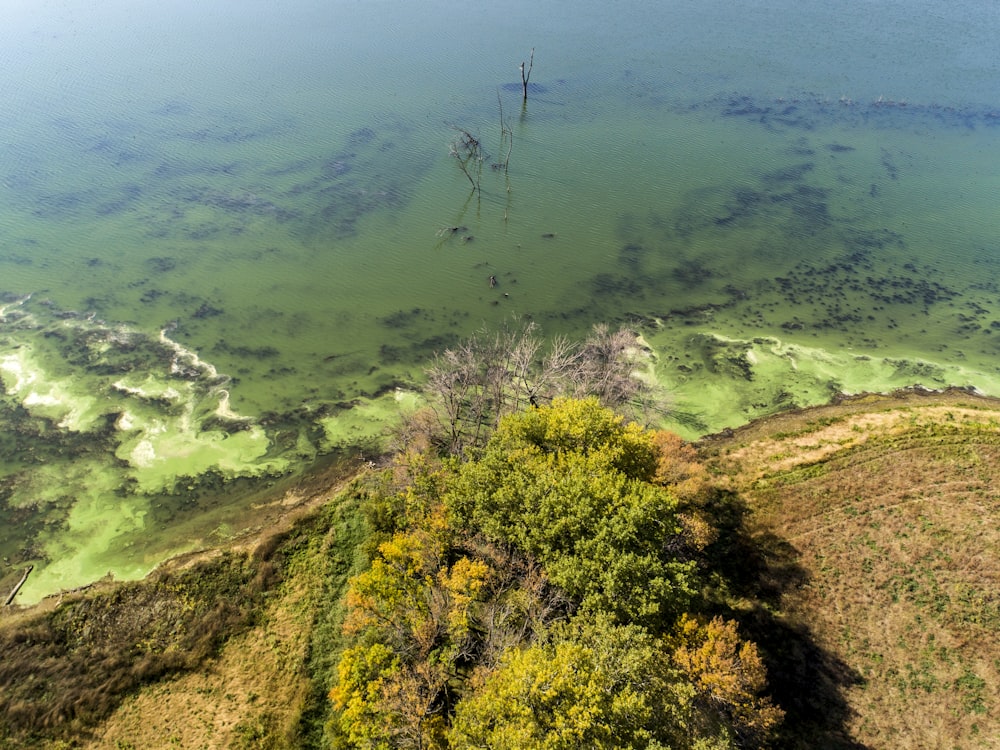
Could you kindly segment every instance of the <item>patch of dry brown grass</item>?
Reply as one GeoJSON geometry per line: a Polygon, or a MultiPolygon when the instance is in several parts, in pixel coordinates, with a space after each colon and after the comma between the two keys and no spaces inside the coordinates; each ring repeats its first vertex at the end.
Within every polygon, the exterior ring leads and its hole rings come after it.
{"type": "Polygon", "coordinates": [[[85,735],[116,708],[124,697],[141,686],[196,667],[213,654],[226,635],[242,631],[252,619],[274,572],[267,560],[252,564],[239,555],[224,554],[181,571],[159,573],[145,583],[131,583],[70,598],[51,611],[42,611],[0,631],[0,739],[13,747],[32,746],[36,738],[73,739],[85,735]]]}
{"type": "Polygon", "coordinates": [[[316,494],[258,539],[252,556],[260,561],[276,556],[282,561],[281,584],[269,591],[266,605],[251,627],[229,639],[216,657],[202,663],[198,668],[150,686],[130,696],[105,722],[86,745],[84,750],[161,747],[273,750],[298,747],[299,722],[311,687],[307,667],[313,625],[328,566],[329,547],[334,535],[320,514],[314,513],[339,488],[316,494]]]}
{"type": "MultiPolygon", "coordinates": [[[[807,628],[818,649],[854,675],[840,689],[846,707],[843,730],[857,746],[903,748],[987,748],[1000,746],[1000,537],[1000,403],[959,393],[867,401],[860,411],[850,404],[819,409],[758,425],[705,446],[716,472],[731,472],[732,481],[752,510],[751,523],[758,537],[792,555],[802,580],[784,591],[779,607],[783,621],[807,628]]],[[[809,747],[806,737],[789,737],[789,745],[809,747]]]]}
{"type": "Polygon", "coordinates": [[[97,736],[83,748],[157,747],[212,748],[290,748],[308,685],[304,669],[312,616],[311,603],[317,583],[306,565],[296,565],[296,574],[278,589],[257,625],[229,641],[217,658],[203,664],[200,669],[157,684],[128,698],[102,726],[97,736]]]}

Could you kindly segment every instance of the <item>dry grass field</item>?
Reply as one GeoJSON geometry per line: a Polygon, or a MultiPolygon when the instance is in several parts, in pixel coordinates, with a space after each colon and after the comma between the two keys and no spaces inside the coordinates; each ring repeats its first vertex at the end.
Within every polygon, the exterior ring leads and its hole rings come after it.
{"type": "Polygon", "coordinates": [[[774,688],[789,714],[783,747],[805,747],[922,749],[1000,747],[1000,403],[958,391],[939,394],[914,392],[849,400],[836,405],[777,417],[705,442],[702,447],[715,473],[741,495],[748,509],[747,522],[760,554],[760,602],[770,601],[774,618],[792,638],[760,634],[770,647],[774,688]]]}

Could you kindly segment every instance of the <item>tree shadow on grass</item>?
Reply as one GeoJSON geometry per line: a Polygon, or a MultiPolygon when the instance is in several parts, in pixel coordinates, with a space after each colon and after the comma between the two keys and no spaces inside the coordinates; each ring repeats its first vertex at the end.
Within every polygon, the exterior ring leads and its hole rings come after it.
{"type": "Polygon", "coordinates": [[[721,575],[730,594],[735,598],[754,601],[756,605],[749,610],[725,613],[739,621],[742,633],[757,644],[768,671],[768,694],[786,713],[773,746],[784,749],[865,750],[866,746],[851,738],[847,726],[851,711],[844,694],[848,688],[862,683],[862,676],[836,655],[820,648],[807,624],[795,621],[781,609],[783,598],[809,582],[808,572],[800,565],[798,551],[785,539],[768,531],[750,531],[747,524],[749,510],[743,500],[734,494],[721,494],[709,505],[721,532],[717,541],[706,550],[715,572],[721,575]]]}

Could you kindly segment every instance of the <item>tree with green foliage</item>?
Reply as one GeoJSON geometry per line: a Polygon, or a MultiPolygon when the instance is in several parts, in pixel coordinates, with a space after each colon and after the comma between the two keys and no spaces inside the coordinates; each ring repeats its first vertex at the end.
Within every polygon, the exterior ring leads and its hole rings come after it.
{"type": "Polygon", "coordinates": [[[541,562],[553,582],[579,601],[585,609],[614,612],[622,622],[660,623],[671,620],[684,610],[695,590],[695,563],[684,558],[682,527],[678,517],[678,501],[664,488],[651,483],[659,462],[651,434],[604,409],[596,399],[576,400],[557,398],[552,404],[505,418],[477,460],[464,465],[446,500],[452,513],[490,538],[514,545],[541,562]]]}

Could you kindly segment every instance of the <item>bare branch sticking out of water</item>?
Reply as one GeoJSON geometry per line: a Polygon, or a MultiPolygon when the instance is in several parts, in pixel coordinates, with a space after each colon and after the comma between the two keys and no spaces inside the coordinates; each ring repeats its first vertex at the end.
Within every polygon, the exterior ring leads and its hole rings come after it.
{"type": "Polygon", "coordinates": [[[531,71],[533,67],[533,61],[534,49],[532,47],[527,71],[525,69],[525,64],[523,61],[520,65],[520,69],[522,81],[523,93],[523,101],[526,102],[528,97],[528,87],[531,71]]]}
{"type": "Polygon", "coordinates": [[[483,162],[486,156],[480,141],[467,130],[454,126],[459,135],[450,145],[450,154],[456,158],[462,171],[469,180],[474,192],[479,190],[483,162]]]}
{"type": "Polygon", "coordinates": [[[509,162],[512,151],[513,143],[513,133],[512,129],[505,119],[503,111],[502,100],[499,88],[497,93],[501,131],[500,151],[503,151],[505,145],[507,147],[506,154],[503,162],[495,165],[496,168],[502,168],[506,174],[509,168],[509,162]]]}

